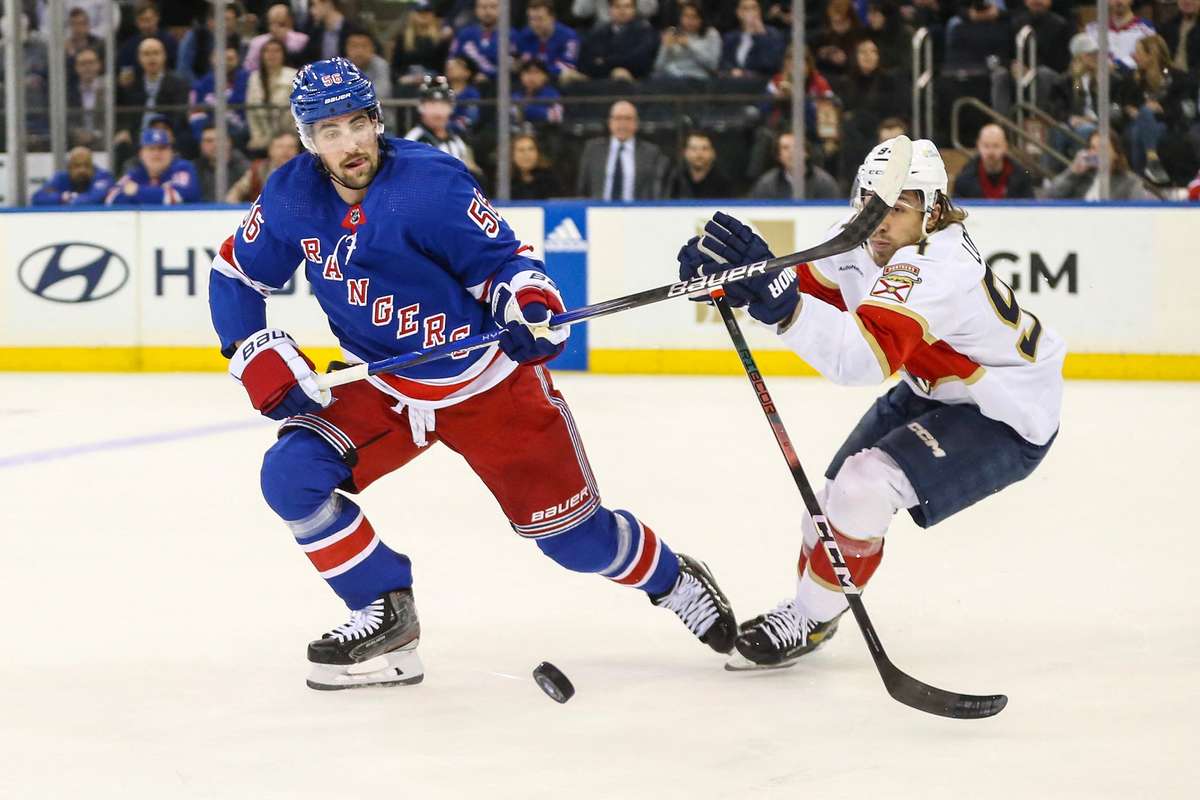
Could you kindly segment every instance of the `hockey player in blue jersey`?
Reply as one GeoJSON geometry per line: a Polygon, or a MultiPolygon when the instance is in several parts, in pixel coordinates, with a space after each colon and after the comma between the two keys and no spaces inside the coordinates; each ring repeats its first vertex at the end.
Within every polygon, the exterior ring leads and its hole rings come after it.
{"type": "Polygon", "coordinates": [[[551,312],[563,309],[559,292],[538,261],[533,260],[460,162],[424,144],[385,137],[373,86],[351,62],[336,58],[305,66],[294,81],[292,108],[306,152],[278,169],[215,259],[209,286],[213,321],[233,374],[261,413],[283,421],[278,439],[264,457],[260,480],[266,501],[292,531],[297,544],[351,611],[349,620],[308,645],[309,686],[320,689],[419,682],[424,671],[416,652],[420,630],[413,598],[411,560],[384,544],[351,496],[407,463],[440,439],[464,458],[494,495],[514,530],[566,569],[599,575],[646,592],[654,603],[674,611],[694,635],[718,652],[730,652],[737,626],[728,602],[703,564],[672,550],[633,513],[603,506],[568,407],[543,364],[561,352],[568,331],[547,327],[551,312]],[[349,362],[371,361],[501,328],[504,332],[493,346],[326,391],[318,389],[313,365],[287,333],[267,326],[264,300],[290,279],[300,264],[349,362]]]}

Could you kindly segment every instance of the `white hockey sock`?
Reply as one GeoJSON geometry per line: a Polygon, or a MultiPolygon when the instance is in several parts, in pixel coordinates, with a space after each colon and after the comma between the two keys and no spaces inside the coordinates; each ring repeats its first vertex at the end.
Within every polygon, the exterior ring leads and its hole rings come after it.
{"type": "Polygon", "coordinates": [[[848,603],[840,590],[831,590],[814,579],[810,571],[806,569],[805,574],[798,579],[796,592],[795,604],[807,617],[822,622],[830,620],[848,608],[848,603]]]}

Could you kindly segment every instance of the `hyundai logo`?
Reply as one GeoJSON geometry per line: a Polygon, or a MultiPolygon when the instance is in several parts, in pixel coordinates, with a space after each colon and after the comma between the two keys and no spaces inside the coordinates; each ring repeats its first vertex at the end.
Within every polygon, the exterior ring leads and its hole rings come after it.
{"type": "Polygon", "coordinates": [[[130,273],[128,265],[120,255],[99,245],[82,242],[69,242],[48,245],[31,252],[23,259],[18,268],[18,279],[23,287],[32,293],[46,300],[63,303],[79,303],[100,300],[115,294],[127,283],[130,273]]]}

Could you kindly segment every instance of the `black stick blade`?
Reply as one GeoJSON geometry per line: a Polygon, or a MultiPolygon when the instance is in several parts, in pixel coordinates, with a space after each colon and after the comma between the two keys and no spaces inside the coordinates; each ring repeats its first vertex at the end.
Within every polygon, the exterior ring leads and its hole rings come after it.
{"type": "Polygon", "coordinates": [[[1006,695],[969,695],[942,690],[924,683],[906,674],[888,662],[885,669],[880,663],[880,669],[887,691],[895,700],[915,709],[935,715],[957,719],[979,719],[994,716],[1006,707],[1008,700],[1006,695]]]}

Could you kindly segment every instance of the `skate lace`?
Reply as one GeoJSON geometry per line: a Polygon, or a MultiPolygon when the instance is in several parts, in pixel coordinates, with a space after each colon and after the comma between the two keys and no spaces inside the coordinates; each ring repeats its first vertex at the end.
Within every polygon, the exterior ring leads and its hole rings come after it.
{"type": "Polygon", "coordinates": [[[681,581],[671,593],[660,601],[660,605],[673,611],[695,635],[700,636],[704,634],[720,614],[712,598],[699,580],[690,574],[684,573],[681,577],[681,581]]]}
{"type": "Polygon", "coordinates": [[[328,635],[336,639],[340,642],[345,642],[367,637],[379,630],[384,616],[384,602],[382,598],[361,609],[351,611],[351,616],[349,621],[332,629],[328,635]]]}
{"type": "Polygon", "coordinates": [[[773,645],[778,649],[785,650],[806,642],[808,636],[819,624],[798,611],[791,600],[781,602],[774,610],[767,613],[763,621],[759,626],[773,645]]]}

